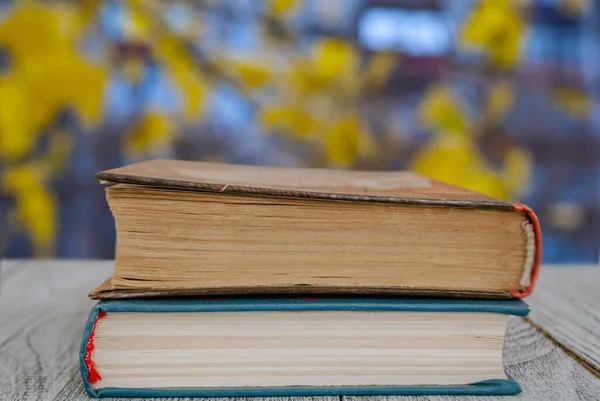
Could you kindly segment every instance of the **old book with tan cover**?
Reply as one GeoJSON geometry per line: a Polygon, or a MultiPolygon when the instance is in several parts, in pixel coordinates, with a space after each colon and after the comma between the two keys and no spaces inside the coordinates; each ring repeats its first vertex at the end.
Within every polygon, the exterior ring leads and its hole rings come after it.
{"type": "Polygon", "coordinates": [[[505,298],[526,296],[531,292],[539,268],[541,245],[539,225],[532,211],[524,205],[510,203],[408,172],[376,172],[264,167],[167,160],[155,160],[97,173],[98,180],[117,184],[107,188],[107,199],[116,221],[117,232],[116,263],[113,277],[89,296],[100,299],[148,296],[243,294],[330,293],[420,295],[505,298]]]}

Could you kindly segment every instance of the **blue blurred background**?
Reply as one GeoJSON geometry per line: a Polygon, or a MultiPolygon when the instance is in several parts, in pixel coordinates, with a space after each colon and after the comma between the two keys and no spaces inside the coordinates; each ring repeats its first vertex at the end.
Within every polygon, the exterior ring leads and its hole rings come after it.
{"type": "Polygon", "coordinates": [[[251,164],[378,170],[410,169],[501,198],[524,202],[539,212],[544,234],[544,263],[597,263],[600,239],[600,101],[600,5],[590,0],[317,0],[89,1],[0,2],[0,253],[6,257],[112,258],[114,254],[114,222],[104,199],[103,188],[94,181],[94,172],[142,160],[159,157],[251,164]]]}

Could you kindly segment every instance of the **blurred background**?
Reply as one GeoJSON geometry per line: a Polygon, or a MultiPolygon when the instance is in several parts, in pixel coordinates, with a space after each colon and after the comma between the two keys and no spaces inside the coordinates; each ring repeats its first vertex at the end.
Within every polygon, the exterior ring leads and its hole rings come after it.
{"type": "Polygon", "coordinates": [[[538,212],[544,232],[544,263],[598,263],[600,235],[600,4],[588,0],[283,0],[105,1],[0,2],[0,254],[6,257],[112,258],[114,254],[114,222],[105,202],[103,188],[94,181],[94,172],[156,157],[252,164],[375,170],[409,169],[501,198],[527,203],[538,212]]]}

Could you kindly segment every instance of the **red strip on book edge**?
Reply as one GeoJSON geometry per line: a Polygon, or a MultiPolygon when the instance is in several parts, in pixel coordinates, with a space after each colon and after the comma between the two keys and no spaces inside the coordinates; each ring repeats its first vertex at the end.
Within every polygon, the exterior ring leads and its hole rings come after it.
{"type": "Polygon", "coordinates": [[[541,265],[542,246],[541,235],[541,229],[538,217],[536,215],[532,209],[525,205],[520,203],[515,203],[513,206],[516,211],[525,213],[533,225],[535,237],[535,247],[534,266],[531,275],[531,281],[529,286],[522,290],[514,290],[510,293],[515,297],[520,298],[524,298],[528,296],[533,292],[539,273],[541,265]]]}
{"type": "Polygon", "coordinates": [[[88,381],[91,385],[101,380],[101,376],[97,370],[95,364],[92,359],[92,353],[94,349],[94,337],[97,324],[98,320],[106,316],[106,311],[99,311],[95,321],[94,321],[92,329],[86,343],[86,349],[84,357],[84,362],[88,372],[88,381]]]}

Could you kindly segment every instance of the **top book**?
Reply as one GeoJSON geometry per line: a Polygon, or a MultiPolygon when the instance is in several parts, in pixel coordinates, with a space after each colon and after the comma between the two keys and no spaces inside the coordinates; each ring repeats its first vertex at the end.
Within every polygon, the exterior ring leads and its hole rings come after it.
{"type": "Polygon", "coordinates": [[[153,160],[97,173],[101,182],[117,183],[107,189],[107,200],[115,217],[117,230],[116,265],[112,278],[89,295],[93,298],[102,299],[149,296],[318,293],[323,294],[371,294],[501,298],[524,297],[532,291],[540,264],[541,242],[539,225],[534,213],[526,206],[497,199],[409,172],[385,172],[266,167],[168,160],[153,160]]]}

